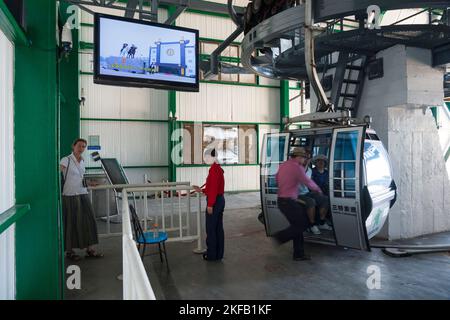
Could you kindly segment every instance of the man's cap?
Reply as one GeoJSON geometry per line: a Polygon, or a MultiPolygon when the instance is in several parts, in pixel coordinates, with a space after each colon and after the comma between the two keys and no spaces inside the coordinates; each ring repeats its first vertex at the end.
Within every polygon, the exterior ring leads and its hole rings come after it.
{"type": "Polygon", "coordinates": [[[295,157],[302,156],[300,157],[306,158],[310,158],[310,155],[308,151],[303,147],[293,147],[295,148],[291,149],[290,156],[295,157]]]}

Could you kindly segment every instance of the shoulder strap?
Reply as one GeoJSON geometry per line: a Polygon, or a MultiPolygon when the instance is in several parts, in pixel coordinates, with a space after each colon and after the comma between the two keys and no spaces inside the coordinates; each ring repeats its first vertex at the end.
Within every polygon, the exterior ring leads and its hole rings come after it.
{"type": "Polygon", "coordinates": [[[66,157],[68,158],[68,165],[66,169],[66,173],[64,179],[64,181],[66,181],[70,165],[70,156],[66,157]]]}

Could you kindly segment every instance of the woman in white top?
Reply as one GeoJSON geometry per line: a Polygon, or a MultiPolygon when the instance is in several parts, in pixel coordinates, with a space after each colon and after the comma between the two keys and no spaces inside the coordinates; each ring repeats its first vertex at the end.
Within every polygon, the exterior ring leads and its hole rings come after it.
{"type": "Polygon", "coordinates": [[[83,182],[84,178],[85,168],[84,161],[81,155],[85,150],[87,145],[87,141],[83,139],[76,139],[72,146],[73,153],[61,159],[60,166],[64,179],[63,192],[62,191],[63,212],[64,234],[66,255],[69,259],[77,261],[81,258],[72,250],[75,248],[86,249],[86,257],[102,257],[103,255],[98,252],[92,247],[98,243],[98,239],[97,228],[94,216],[94,212],[89,198],[87,189],[83,182]]]}

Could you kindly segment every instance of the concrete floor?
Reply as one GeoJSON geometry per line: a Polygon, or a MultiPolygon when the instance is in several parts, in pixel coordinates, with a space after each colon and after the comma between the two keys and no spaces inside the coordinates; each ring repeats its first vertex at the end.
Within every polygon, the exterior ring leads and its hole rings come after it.
{"type": "MultiPolygon", "coordinates": [[[[160,262],[158,256],[149,256],[144,259],[146,268],[153,288],[158,299],[197,299],[201,300],[216,299],[334,299],[450,299],[450,253],[422,254],[404,258],[392,258],[375,249],[371,252],[362,252],[354,250],[315,244],[306,244],[306,252],[312,255],[312,261],[296,262],[291,259],[292,253],[291,243],[278,247],[273,245],[271,240],[266,237],[263,225],[256,218],[260,211],[258,193],[227,195],[227,208],[224,218],[226,240],[225,247],[225,259],[221,262],[207,262],[202,260],[200,255],[192,253],[197,243],[168,243],[167,248],[170,267],[170,273],[160,262]],[[369,276],[367,272],[369,266],[378,267],[381,273],[381,288],[369,290],[366,283],[369,276]]],[[[78,263],[82,273],[82,290],[66,290],[66,299],[122,299],[122,282],[116,278],[121,272],[121,237],[101,238],[100,249],[106,254],[105,258],[94,260],[84,259],[78,263]]],[[[450,242],[450,233],[437,235],[441,241],[450,242]]]]}

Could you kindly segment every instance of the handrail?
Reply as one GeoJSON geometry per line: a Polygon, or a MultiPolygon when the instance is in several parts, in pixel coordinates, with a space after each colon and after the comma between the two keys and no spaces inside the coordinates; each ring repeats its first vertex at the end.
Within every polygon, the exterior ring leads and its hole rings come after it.
{"type": "Polygon", "coordinates": [[[24,215],[31,210],[31,208],[29,204],[24,204],[26,205],[16,205],[10,208],[2,213],[0,213],[0,234],[1,234],[6,230],[14,223],[18,220],[24,215]]]}
{"type": "Polygon", "coordinates": [[[184,186],[189,186],[191,182],[170,182],[166,183],[159,183],[137,184],[127,184],[109,185],[111,184],[105,185],[101,185],[88,187],[88,190],[100,190],[114,189],[118,189],[145,188],[155,188],[153,189],[164,187],[170,187],[179,185],[184,186]]]}

